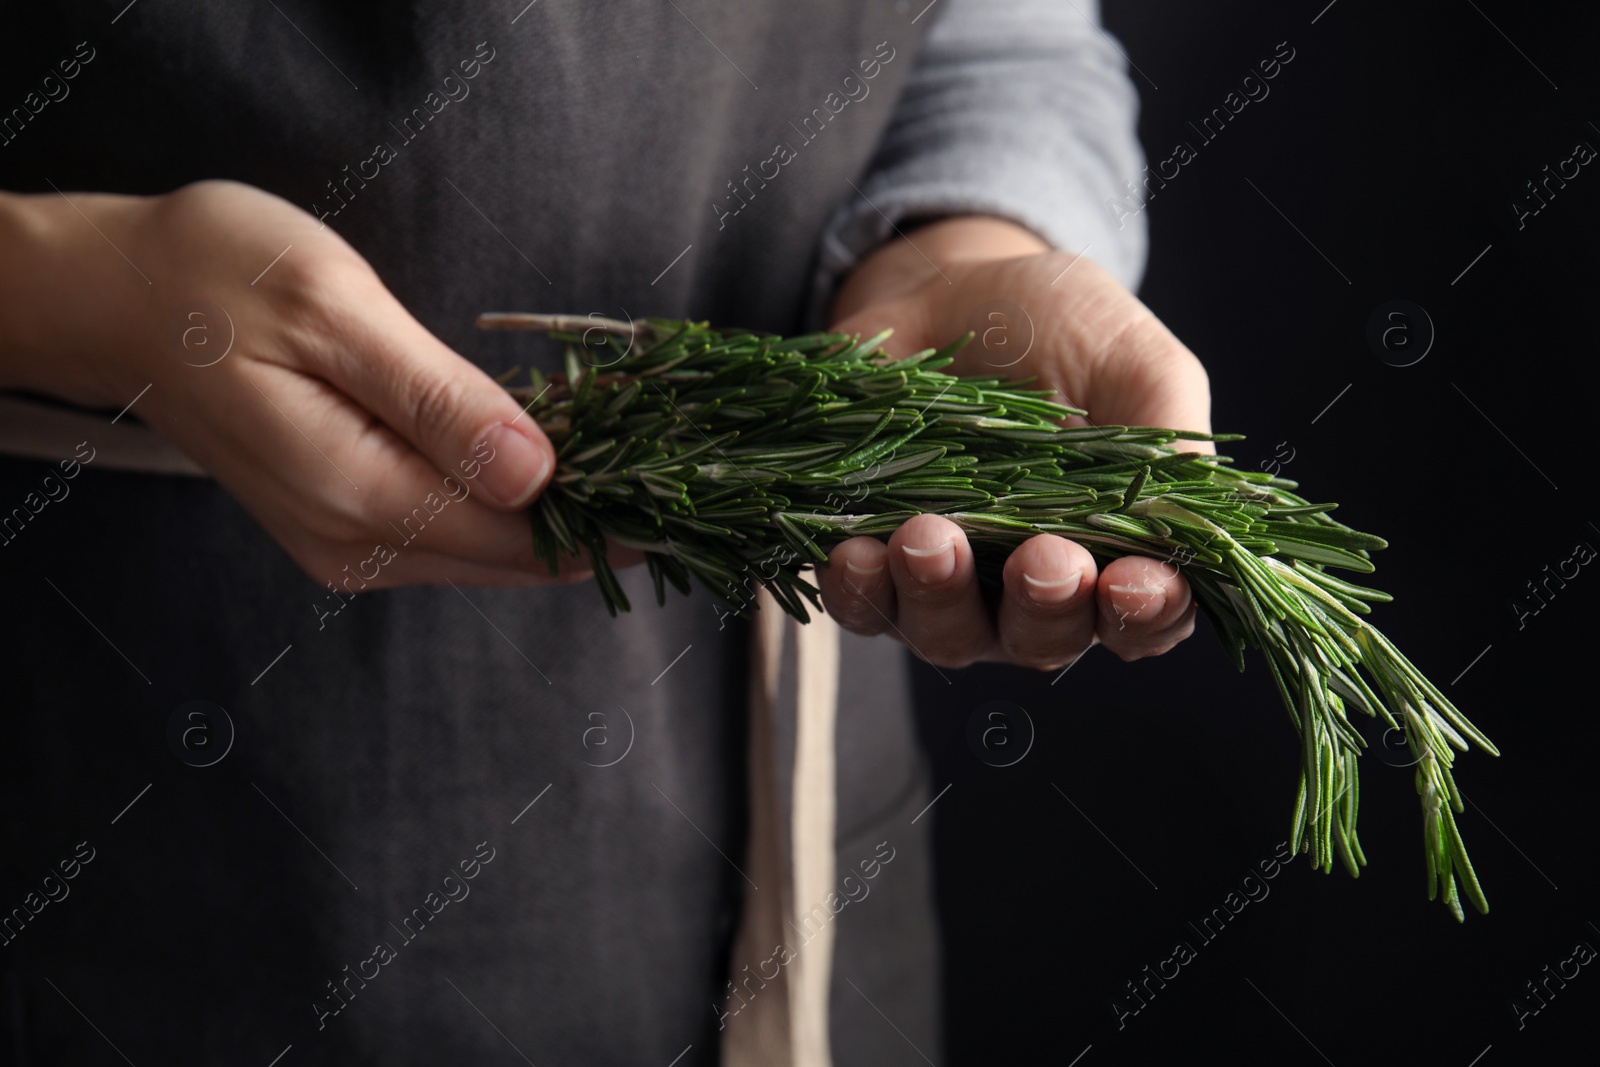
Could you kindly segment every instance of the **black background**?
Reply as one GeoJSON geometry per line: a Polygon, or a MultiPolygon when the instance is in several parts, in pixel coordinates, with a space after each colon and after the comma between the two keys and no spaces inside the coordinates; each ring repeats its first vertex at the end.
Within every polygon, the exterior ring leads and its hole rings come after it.
{"type": "Polygon", "coordinates": [[[1103,18],[1140,69],[1131,74],[1144,99],[1140,130],[1152,161],[1186,140],[1200,151],[1148,206],[1152,252],[1142,296],[1211,370],[1215,428],[1249,435],[1227,449],[1247,469],[1292,453],[1284,470],[1311,498],[1341,501],[1344,521],[1390,538],[1372,581],[1397,596],[1373,618],[1499,745],[1504,756],[1462,755],[1456,777],[1473,804],[1459,821],[1494,910],[1460,924],[1426,897],[1417,799],[1409,772],[1368,759],[1362,785],[1365,870],[1359,881],[1292,863],[1208,945],[1190,930],[1287,840],[1298,759],[1295,737],[1259,656],[1238,676],[1205,630],[1170,654],[1128,668],[1098,649],[1062,679],[992,666],[943,673],[918,665],[919,705],[941,795],[934,807],[946,957],[948,1064],[1229,1062],[1506,1064],[1592,1062],[1600,976],[1590,964],[1520,1030],[1510,1003],[1582,941],[1600,947],[1590,754],[1595,746],[1588,604],[1600,585],[1588,566],[1520,629],[1511,603],[1583,541],[1600,548],[1600,512],[1584,481],[1593,386],[1594,239],[1600,214],[1600,166],[1590,164],[1519,230],[1512,202],[1581,140],[1600,149],[1594,18],[1571,7],[1482,0],[1410,5],[1358,0],[1188,4],[1107,0],[1103,18]],[[1425,307],[1438,334],[1426,358],[1409,368],[1386,365],[1365,340],[1374,309],[1397,298],[1425,307]],[[973,713],[997,697],[1027,709],[1038,735],[1026,756],[1009,768],[984,765],[967,742],[973,713]],[[1206,146],[1191,129],[1282,43],[1296,51],[1269,88],[1206,146]],[[1120,1028],[1111,1003],[1185,940],[1198,956],[1120,1028]]]}
{"type": "Polygon", "coordinates": [[[936,766],[940,902],[946,928],[949,1063],[1071,1062],[1156,1064],[1212,1055],[1231,1063],[1592,1063],[1600,973],[1590,964],[1520,1027],[1510,1003],[1584,941],[1600,948],[1591,756],[1595,743],[1590,602],[1600,585],[1587,567],[1520,628],[1511,603],[1583,541],[1600,549],[1600,511],[1587,486],[1600,169],[1588,165],[1519,230],[1512,202],[1580,141],[1600,149],[1594,16],[1569,7],[1485,1],[1411,6],[1359,0],[1202,4],[1110,2],[1103,19],[1131,58],[1144,105],[1139,130],[1152,162],[1186,140],[1199,152],[1147,206],[1153,248],[1142,298],[1204,359],[1212,378],[1215,428],[1249,435],[1226,449],[1247,469],[1291,453],[1284,471],[1311,499],[1340,501],[1342,520],[1390,539],[1371,581],[1397,597],[1372,618],[1502,749],[1498,761],[1475,750],[1457,759],[1456,778],[1471,804],[1458,821],[1493,909],[1460,925],[1426,894],[1419,810],[1410,772],[1364,759],[1361,830],[1369,865],[1355,882],[1339,867],[1325,876],[1297,858],[1208,945],[1190,930],[1287,838],[1298,763],[1296,739],[1259,655],[1237,676],[1206,629],[1171,654],[1127,668],[1098,648],[1062,680],[995,666],[939,673],[917,664],[919,702],[936,766]],[[998,697],[1025,707],[1038,733],[1031,752],[1013,767],[993,768],[976,759],[965,734],[974,710],[998,697]],[[1365,341],[1373,310],[1398,298],[1424,307],[1437,333],[1427,357],[1409,368],[1386,365],[1365,341]],[[1211,144],[1191,128],[1286,40],[1296,56],[1211,144]],[[1198,955],[1119,1029],[1111,1003],[1182,940],[1198,955]]]}

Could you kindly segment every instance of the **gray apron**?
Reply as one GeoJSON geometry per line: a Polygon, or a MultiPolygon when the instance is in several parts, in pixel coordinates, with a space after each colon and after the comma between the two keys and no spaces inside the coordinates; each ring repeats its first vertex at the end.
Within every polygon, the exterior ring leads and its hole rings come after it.
{"type": "MultiPolygon", "coordinates": [[[[134,1062],[454,1062],[711,1063],[716,1059],[745,879],[747,629],[702,591],[658,609],[642,569],[622,577],[636,611],[611,620],[591,585],[532,590],[412,589],[364,593],[338,610],[224,491],[209,481],[83,465],[63,496],[31,509],[55,463],[0,456],[0,509],[29,511],[0,549],[6,859],[0,1039],[13,1063],[112,1063],[111,1045],[134,1062]]],[[[48,6],[14,16],[0,43],[0,99],[21,101],[59,60],[89,50],[64,99],[52,99],[0,148],[0,189],[161,193],[201,177],[245,180],[326,217],[426,327],[492,374],[548,357],[525,338],[472,331],[477,311],[513,309],[676,315],[784,332],[802,327],[820,228],[869,163],[921,33],[883,3],[717,10],[706,3],[574,5],[547,0],[534,6],[245,4],[48,6]],[[804,120],[885,39],[896,49],[866,97],[822,124],[804,120]],[[395,150],[375,179],[329,188],[367,160],[380,140],[395,150]],[[776,140],[792,147],[776,179],[748,182],[773,155],[776,140]],[[443,79],[473,58],[482,62],[465,95],[443,79]]],[[[928,798],[898,645],[845,637],[839,707],[839,871],[893,849],[867,896],[835,912],[834,1057],[837,1063],[921,1062],[884,1018],[936,1057],[936,958],[922,809],[928,798]]],[[[152,299],[182,303],[156,279],[152,299]]]]}

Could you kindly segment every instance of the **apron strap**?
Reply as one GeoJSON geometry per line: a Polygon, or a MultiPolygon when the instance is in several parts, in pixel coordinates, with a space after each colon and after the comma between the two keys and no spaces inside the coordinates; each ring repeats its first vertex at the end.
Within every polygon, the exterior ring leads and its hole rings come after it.
{"type": "Polygon", "coordinates": [[[205,478],[210,476],[184,453],[139,422],[119,418],[115,423],[103,416],[35,401],[21,396],[0,394],[0,453],[51,462],[73,457],[80,444],[87,443],[92,449],[94,467],[205,478]]]}
{"type": "Polygon", "coordinates": [[[767,588],[759,587],[751,636],[748,872],[758,889],[747,888],[731,960],[730,988],[723,1018],[722,1057],[728,1067],[831,1067],[828,1006],[834,944],[832,915],[824,902],[835,881],[836,772],[835,735],[839,665],[839,630],[832,618],[819,612],[806,626],[784,614],[767,588]],[[784,799],[777,761],[783,649],[789,634],[795,642],[795,744],[791,794],[784,799]],[[823,909],[828,919],[813,930],[815,906],[823,909]]]}

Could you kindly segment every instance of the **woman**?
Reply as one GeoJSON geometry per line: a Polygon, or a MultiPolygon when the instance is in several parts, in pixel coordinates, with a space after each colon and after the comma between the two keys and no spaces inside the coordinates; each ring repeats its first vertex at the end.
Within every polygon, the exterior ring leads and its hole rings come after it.
{"type": "MultiPolygon", "coordinates": [[[[11,896],[23,911],[7,928],[5,1026],[19,1063],[86,1062],[110,1045],[129,1059],[402,1063],[453,1060],[702,1063],[773,999],[732,945],[760,892],[746,861],[746,627],[700,596],[655,608],[640,569],[623,572],[636,612],[610,620],[593,588],[542,571],[519,513],[549,482],[550,444],[492,377],[534,357],[519,337],[472,332],[484,309],[683,316],[773,330],[895,328],[897,354],[980,329],[961,370],[1033,375],[1106,420],[1208,429],[1205,373],[1128,291],[1142,264],[1142,231],[1102,205],[1139,171],[1130,91],[1115,46],[1075,9],[1044,3],[742,7],[644,2],[581,8],[548,0],[523,7],[261,4],[45,6],[0,42],[0,189],[0,387],[15,394],[0,472],[3,542],[12,737],[5,748],[11,896]],[[182,455],[152,449],[139,422],[182,455]]],[[[1058,668],[1098,640],[1129,659],[1169,648],[1193,627],[1187,586],[1151,561],[1123,560],[1100,571],[1080,545],[1041,537],[1012,554],[999,604],[984,603],[959,529],[923,516],[889,540],[844,543],[818,575],[827,608],[847,637],[839,692],[837,870],[877,868],[868,893],[834,911],[830,993],[787,1033],[792,1058],[825,1063],[829,1041],[794,1052],[798,1031],[825,1021],[837,1063],[896,1063],[937,1055],[936,964],[922,810],[934,798],[918,762],[896,640],[945,669],[985,658],[1058,668]]]]}

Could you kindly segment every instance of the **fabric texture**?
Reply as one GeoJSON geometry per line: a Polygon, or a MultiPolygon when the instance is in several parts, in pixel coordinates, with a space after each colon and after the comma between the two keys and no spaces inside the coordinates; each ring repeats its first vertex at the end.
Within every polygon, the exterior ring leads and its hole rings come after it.
{"type": "Polygon", "coordinates": [[[1020,223],[1056,248],[1088,256],[1131,289],[1143,274],[1147,232],[1142,217],[1119,220],[1104,204],[1140,175],[1144,156],[1135,134],[1137,99],[1119,45],[1100,28],[1097,2],[1046,0],[991,3],[943,2],[891,123],[853,197],[842,203],[827,224],[812,292],[812,323],[821,324],[838,278],[909,220],[965,214],[995,215],[1020,223]]]}

